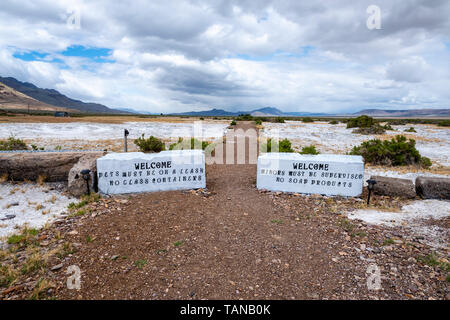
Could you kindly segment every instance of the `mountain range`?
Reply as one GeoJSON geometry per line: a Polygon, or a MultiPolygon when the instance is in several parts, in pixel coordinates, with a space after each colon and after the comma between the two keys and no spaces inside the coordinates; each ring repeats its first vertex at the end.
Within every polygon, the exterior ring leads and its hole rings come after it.
{"type": "MultiPolygon", "coordinates": [[[[142,113],[129,108],[116,108],[114,109],[98,103],[88,103],[70,98],[53,89],[43,89],[27,82],[23,82],[11,77],[0,77],[0,109],[32,110],[43,111],[65,111],[75,113],[84,112],[88,113],[123,114],[153,114],[151,113],[142,113]]],[[[239,111],[233,112],[215,108],[204,111],[195,111],[180,113],[172,113],[168,115],[185,116],[237,116],[241,114],[249,114],[253,116],[265,116],[269,117],[280,116],[300,117],[313,116],[317,117],[338,116],[350,116],[367,115],[375,117],[450,117],[450,109],[421,109],[399,110],[373,109],[365,109],[355,113],[345,114],[309,113],[311,112],[284,112],[274,107],[265,107],[247,111],[239,111]]]]}
{"type": "Polygon", "coordinates": [[[66,96],[53,89],[42,89],[30,83],[18,81],[17,79],[10,77],[0,77],[0,108],[15,109],[20,109],[25,110],[29,108],[32,110],[47,111],[89,112],[94,113],[126,113],[128,112],[110,108],[98,103],[88,103],[73,99],[66,96]]]}
{"type": "Polygon", "coordinates": [[[267,107],[246,111],[231,112],[220,109],[213,109],[204,111],[177,113],[171,115],[188,116],[237,116],[243,114],[249,114],[256,117],[260,116],[275,117],[273,116],[296,117],[341,117],[345,116],[352,117],[362,115],[368,115],[374,117],[450,117],[450,109],[421,109],[399,110],[371,109],[366,109],[353,113],[337,113],[333,114],[329,113],[290,112],[285,112],[273,107],[267,107]]]}
{"type": "Polygon", "coordinates": [[[284,112],[276,108],[272,107],[265,107],[263,108],[256,109],[249,111],[241,111],[233,112],[227,111],[220,109],[213,109],[205,111],[196,111],[180,113],[175,113],[170,115],[189,116],[237,116],[243,114],[249,114],[253,116],[270,116],[268,117],[278,116],[325,116],[329,114],[321,113],[295,112],[284,112]]]}

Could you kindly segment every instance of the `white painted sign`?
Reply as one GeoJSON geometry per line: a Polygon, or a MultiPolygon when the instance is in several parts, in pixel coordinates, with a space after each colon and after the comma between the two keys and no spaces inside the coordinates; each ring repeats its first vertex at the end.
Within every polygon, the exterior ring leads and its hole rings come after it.
{"type": "Polygon", "coordinates": [[[303,155],[296,153],[265,153],[258,157],[257,174],[257,188],[275,191],[289,192],[311,194],[336,195],[347,196],[358,196],[362,193],[364,173],[364,164],[361,156],[339,155],[329,155],[325,154],[317,155],[303,155]]]}
{"type": "Polygon", "coordinates": [[[118,194],[161,191],[191,189],[206,188],[205,167],[205,156],[203,150],[176,150],[174,151],[164,151],[159,153],[147,154],[139,152],[121,153],[111,153],[97,159],[97,164],[98,186],[101,193],[108,194],[118,194]]]}

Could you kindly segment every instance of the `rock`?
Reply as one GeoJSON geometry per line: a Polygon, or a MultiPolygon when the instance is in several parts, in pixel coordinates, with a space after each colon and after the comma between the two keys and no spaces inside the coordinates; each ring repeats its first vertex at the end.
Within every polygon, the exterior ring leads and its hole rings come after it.
{"type": "Polygon", "coordinates": [[[16,216],[17,215],[9,214],[5,216],[5,218],[0,219],[0,220],[4,221],[14,219],[16,216]]]}
{"type": "Polygon", "coordinates": [[[61,264],[56,265],[51,268],[50,270],[52,271],[56,271],[62,268],[63,266],[62,262],[61,264]]]}
{"type": "Polygon", "coordinates": [[[371,176],[371,179],[377,181],[377,184],[375,184],[373,193],[377,195],[389,196],[396,197],[406,198],[411,199],[416,197],[416,192],[413,184],[411,180],[386,177],[378,176],[371,176]]]}
{"type": "Polygon", "coordinates": [[[412,257],[410,257],[410,259],[409,257],[407,261],[411,263],[416,263],[416,259],[412,257]]]}
{"type": "Polygon", "coordinates": [[[38,153],[8,153],[0,154],[0,176],[4,174],[8,175],[8,178],[15,181],[29,180],[34,181],[38,180],[39,176],[44,176],[46,182],[66,182],[71,169],[79,160],[79,159],[87,154],[99,157],[103,156],[103,152],[52,152],[44,153],[40,152],[38,153]]]}
{"type": "Polygon", "coordinates": [[[311,293],[308,293],[306,294],[309,299],[318,299],[320,298],[319,294],[315,293],[309,294],[311,293]]]}
{"type": "Polygon", "coordinates": [[[444,178],[426,177],[420,176],[416,178],[415,185],[416,192],[419,197],[426,199],[441,199],[450,200],[450,178],[444,178]]]}
{"type": "Polygon", "coordinates": [[[12,206],[19,206],[19,202],[13,202],[9,204],[10,208],[12,206]]]}
{"type": "Polygon", "coordinates": [[[93,154],[87,154],[81,157],[77,163],[70,169],[68,176],[68,190],[71,195],[78,197],[87,194],[87,187],[86,182],[83,178],[81,171],[87,169],[91,170],[89,181],[89,187],[91,192],[96,191],[97,187],[97,169],[96,160],[101,156],[97,153],[93,154]]]}

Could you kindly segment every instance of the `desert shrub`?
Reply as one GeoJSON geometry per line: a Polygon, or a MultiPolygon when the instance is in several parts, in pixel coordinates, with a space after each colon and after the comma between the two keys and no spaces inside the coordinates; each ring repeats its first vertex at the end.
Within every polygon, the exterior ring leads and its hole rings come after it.
{"type": "Polygon", "coordinates": [[[416,133],[417,131],[413,128],[415,127],[411,127],[408,129],[404,130],[404,132],[409,132],[416,133]]]}
{"type": "Polygon", "coordinates": [[[338,124],[338,121],[336,120],[332,120],[328,123],[334,125],[338,124]]]}
{"type": "Polygon", "coordinates": [[[262,144],[261,147],[261,151],[264,152],[276,152],[291,153],[295,151],[292,148],[291,143],[288,139],[284,139],[279,142],[279,143],[275,140],[271,138],[269,138],[266,144],[262,144]]]}
{"type": "Polygon", "coordinates": [[[184,139],[180,137],[177,143],[174,143],[169,146],[169,150],[187,150],[192,149],[190,150],[196,149],[200,149],[196,146],[201,146],[201,149],[204,150],[210,145],[210,142],[206,141],[201,141],[193,137],[192,136],[190,140],[184,139]]]}
{"type": "Polygon", "coordinates": [[[430,167],[431,163],[430,159],[421,156],[415,145],[415,140],[411,139],[407,140],[408,139],[404,136],[399,135],[389,140],[382,141],[378,139],[375,139],[364,142],[359,146],[355,146],[350,153],[353,155],[361,155],[366,163],[377,165],[393,166],[416,165],[426,168],[430,167]]]}
{"type": "Polygon", "coordinates": [[[23,150],[27,150],[28,148],[26,144],[23,140],[11,136],[6,140],[0,140],[0,151],[6,151],[23,150]]]}
{"type": "Polygon", "coordinates": [[[439,122],[438,125],[439,126],[444,126],[446,127],[450,126],[450,120],[443,120],[439,122]]]}
{"type": "Polygon", "coordinates": [[[408,120],[404,119],[398,119],[394,120],[390,120],[389,123],[392,125],[404,125],[408,123],[408,120]]]}
{"type": "Polygon", "coordinates": [[[139,150],[146,153],[153,152],[157,153],[162,151],[165,150],[165,146],[163,142],[159,139],[153,136],[148,137],[150,138],[145,138],[143,133],[142,136],[137,139],[134,140],[135,145],[138,146],[139,150]]]}
{"type": "Polygon", "coordinates": [[[303,154],[307,154],[316,155],[321,153],[315,149],[317,148],[313,145],[308,146],[304,147],[303,147],[301,151],[298,153],[303,154]]]}
{"type": "Polygon", "coordinates": [[[200,120],[204,120],[204,117],[200,117],[200,120]]]}
{"type": "Polygon", "coordinates": [[[240,114],[237,118],[238,121],[249,121],[253,120],[253,116],[252,116],[249,114],[240,114]]]}
{"type": "Polygon", "coordinates": [[[352,118],[347,121],[347,128],[368,128],[374,126],[375,122],[375,121],[373,118],[366,115],[363,115],[356,118],[352,118]]]}
{"type": "Polygon", "coordinates": [[[303,117],[302,120],[302,122],[307,123],[311,123],[315,121],[310,117],[303,117]]]}
{"type": "Polygon", "coordinates": [[[432,164],[431,160],[427,157],[425,157],[421,156],[419,165],[424,168],[428,168],[432,166],[432,164]]]}
{"type": "Polygon", "coordinates": [[[256,119],[255,122],[256,125],[262,125],[262,120],[260,119],[256,119]]]}
{"type": "Polygon", "coordinates": [[[388,123],[383,126],[382,127],[383,129],[388,130],[394,131],[395,129],[388,123]]]}
{"type": "Polygon", "coordinates": [[[386,132],[385,128],[377,124],[376,125],[369,127],[364,127],[355,129],[351,132],[353,133],[366,135],[375,134],[382,134],[386,132]]]}
{"type": "Polygon", "coordinates": [[[42,150],[40,151],[44,150],[44,147],[39,147],[33,144],[32,143],[31,147],[33,151],[35,151],[42,150]]]}
{"type": "Polygon", "coordinates": [[[281,117],[277,117],[272,121],[275,123],[285,123],[285,120],[281,117]]]}
{"type": "Polygon", "coordinates": [[[230,126],[235,126],[237,124],[235,120],[232,120],[231,124],[230,122],[230,126]]]}

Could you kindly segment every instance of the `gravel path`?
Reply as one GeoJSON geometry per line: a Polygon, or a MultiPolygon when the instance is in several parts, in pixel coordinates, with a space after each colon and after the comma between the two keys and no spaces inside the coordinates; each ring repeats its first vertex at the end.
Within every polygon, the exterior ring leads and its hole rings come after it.
{"type": "MultiPolygon", "coordinates": [[[[345,213],[349,208],[364,208],[364,201],[356,198],[351,199],[266,192],[256,190],[256,165],[207,165],[207,190],[162,192],[102,199],[89,205],[87,215],[69,219],[44,232],[48,250],[54,245],[68,243],[73,249],[70,254],[52,263],[61,265],[54,271],[47,271],[46,275],[56,286],[51,295],[58,299],[417,299],[449,299],[448,271],[421,262],[420,258],[431,253],[430,248],[419,239],[406,235],[400,227],[392,228],[367,225],[363,222],[346,220],[345,213]],[[65,284],[67,279],[66,269],[72,265],[78,266],[82,273],[80,290],[68,290],[65,284]],[[367,286],[367,267],[374,265],[381,271],[381,290],[369,290],[367,286]]],[[[374,197],[372,206],[401,205],[398,201],[394,203],[388,198],[374,197]]],[[[17,292],[8,292],[7,298],[22,298],[27,293],[17,288],[17,292]]],[[[251,127],[252,123],[241,123],[237,125],[244,129],[251,127]]]]}

